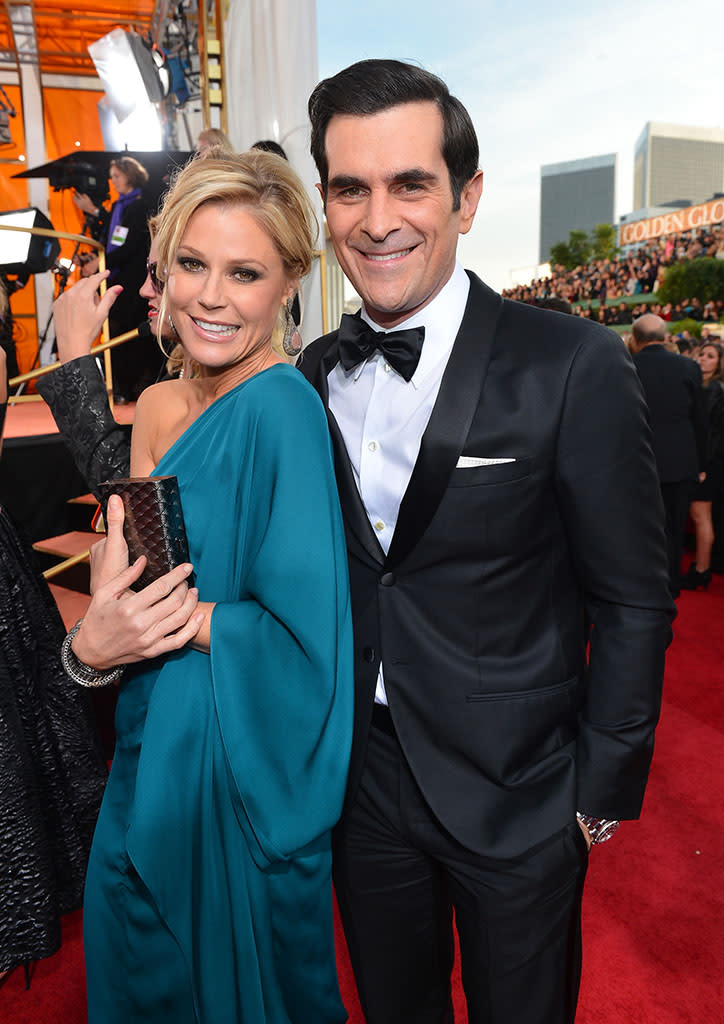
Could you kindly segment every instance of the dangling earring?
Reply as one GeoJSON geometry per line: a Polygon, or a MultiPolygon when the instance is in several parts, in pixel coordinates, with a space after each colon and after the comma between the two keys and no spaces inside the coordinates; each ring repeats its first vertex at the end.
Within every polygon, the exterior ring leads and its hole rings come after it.
{"type": "Polygon", "coordinates": [[[290,297],[284,305],[285,324],[282,342],[284,353],[291,357],[296,356],[301,352],[303,342],[291,313],[293,298],[290,297]]]}
{"type": "Polygon", "coordinates": [[[175,327],[172,317],[170,313],[168,313],[168,321],[170,326],[175,335],[178,336],[178,333],[175,327]]]}

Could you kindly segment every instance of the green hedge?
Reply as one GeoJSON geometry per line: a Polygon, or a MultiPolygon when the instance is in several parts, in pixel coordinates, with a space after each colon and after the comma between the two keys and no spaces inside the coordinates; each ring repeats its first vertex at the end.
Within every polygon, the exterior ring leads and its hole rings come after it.
{"type": "Polygon", "coordinates": [[[677,263],[668,268],[658,292],[659,302],[676,304],[688,298],[696,297],[703,304],[710,301],[724,299],[724,261],[708,257],[677,263]]]}
{"type": "MultiPolygon", "coordinates": [[[[622,301],[628,306],[638,305],[643,303],[648,305],[660,301],[659,296],[655,293],[641,293],[631,296],[623,296],[607,300],[606,307],[619,306],[622,301]]],[[[600,308],[600,299],[592,299],[590,300],[579,300],[572,304],[575,310],[580,307],[596,310],[600,308]]]]}

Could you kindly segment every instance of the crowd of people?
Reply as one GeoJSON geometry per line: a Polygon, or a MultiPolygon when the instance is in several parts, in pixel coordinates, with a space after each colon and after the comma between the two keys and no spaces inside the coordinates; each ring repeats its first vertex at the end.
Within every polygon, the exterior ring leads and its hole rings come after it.
{"type": "MultiPolygon", "coordinates": [[[[467,110],[439,78],[412,64],[369,59],[320,82],[309,99],[312,147],[329,234],[341,267],[362,299],[362,309],[299,353],[293,300],[311,264],[318,226],[303,185],[278,152],[230,153],[214,141],[181,171],[149,229],[150,249],[140,292],[172,373],[140,394],[131,442],[113,419],[91,345],[123,287],[97,271],[60,296],[54,309],[61,365],[41,388],[91,489],[109,477],[175,476],[183,510],[190,558],[139,590],[145,557],[129,563],[121,499],[107,501],[107,536],[92,552],[91,604],[62,642],[62,667],[81,688],[117,684],[116,748],[93,840],[85,888],[84,926],[89,1024],[264,1022],[268,1024],[341,1024],[346,1018],[335,975],[331,877],[367,1024],[445,1024],[450,1018],[455,918],[470,1024],[573,1024],[581,969],[580,903],[591,850],[640,813],[649,770],[673,615],[663,498],[639,375],[613,332],[557,311],[549,295],[531,296],[551,308],[506,301],[456,262],[457,242],[473,223],[483,188],[477,136],[467,110]]],[[[698,391],[695,362],[671,355],[698,391]]],[[[599,295],[618,279],[610,267],[600,268],[599,295]]],[[[642,254],[641,281],[659,262],[642,254]]]]}
{"type": "Polygon", "coordinates": [[[557,296],[570,302],[577,315],[607,324],[628,324],[648,310],[668,321],[676,321],[688,317],[709,322],[719,322],[724,308],[722,301],[701,303],[696,296],[677,304],[664,304],[655,309],[645,304],[632,304],[622,300],[656,292],[666,269],[674,263],[706,256],[724,259],[724,225],[719,224],[680,234],[663,236],[640,245],[614,259],[597,259],[568,271],[561,265],[552,266],[550,276],[504,290],[505,297],[533,304],[551,296],[557,296]]]}

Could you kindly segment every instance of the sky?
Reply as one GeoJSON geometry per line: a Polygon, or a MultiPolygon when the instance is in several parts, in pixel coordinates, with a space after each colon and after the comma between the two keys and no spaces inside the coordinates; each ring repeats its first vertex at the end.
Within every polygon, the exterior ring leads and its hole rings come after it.
{"type": "Polygon", "coordinates": [[[724,3],[718,0],[610,0],[605,4],[552,0],[548,3],[480,0],[368,0],[354,4],[344,0],[317,0],[319,78],[323,78],[358,60],[377,56],[412,61],[441,76],[470,112],[478,134],[485,189],[472,231],[460,240],[459,259],[498,290],[511,285],[511,273],[538,263],[540,165],[616,152],[618,156],[616,217],[633,207],[633,150],[647,121],[724,128],[724,3]]]}

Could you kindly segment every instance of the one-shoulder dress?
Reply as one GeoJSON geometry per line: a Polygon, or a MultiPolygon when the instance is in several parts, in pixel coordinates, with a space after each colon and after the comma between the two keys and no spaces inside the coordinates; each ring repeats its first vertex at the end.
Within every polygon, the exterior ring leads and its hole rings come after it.
{"type": "Polygon", "coordinates": [[[217,602],[211,618],[210,655],[188,648],[129,670],[121,681],[116,717],[117,746],[93,844],[86,884],[84,936],[90,1024],[334,1024],[347,1020],[337,985],[333,938],[330,832],[341,813],[352,731],[352,641],[346,552],[325,413],[316,394],[295,368],[280,364],[258,374],[215,401],[168,450],[153,473],[177,475],[200,600],[217,602]]]}

